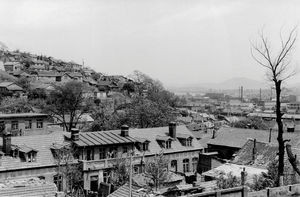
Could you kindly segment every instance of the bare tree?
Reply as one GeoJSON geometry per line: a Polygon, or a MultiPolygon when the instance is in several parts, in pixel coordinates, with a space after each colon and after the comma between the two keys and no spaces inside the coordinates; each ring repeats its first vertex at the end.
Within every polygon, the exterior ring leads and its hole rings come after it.
{"type": "Polygon", "coordinates": [[[152,160],[152,158],[148,161],[146,162],[145,169],[145,173],[153,182],[156,190],[166,181],[169,179],[168,174],[168,164],[169,162],[165,157],[162,151],[159,154],[155,155],[155,156],[152,160]]]}
{"type": "Polygon", "coordinates": [[[279,146],[279,154],[278,177],[277,184],[281,185],[283,181],[284,169],[284,154],[285,142],[288,141],[283,139],[283,127],[282,118],[283,114],[281,111],[281,100],[282,82],[288,79],[296,74],[296,70],[291,66],[291,56],[297,37],[296,27],[289,32],[287,39],[283,38],[281,32],[280,35],[281,45],[277,53],[272,53],[272,48],[269,41],[262,31],[259,36],[259,43],[253,44],[252,42],[251,52],[252,56],[257,63],[267,69],[266,73],[269,80],[274,83],[276,92],[276,120],[278,127],[278,136],[277,138],[279,146]]]}

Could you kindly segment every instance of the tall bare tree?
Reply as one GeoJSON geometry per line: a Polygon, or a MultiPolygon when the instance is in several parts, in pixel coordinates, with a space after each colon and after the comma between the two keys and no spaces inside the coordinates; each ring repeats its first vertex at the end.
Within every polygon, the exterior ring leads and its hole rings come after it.
{"type": "Polygon", "coordinates": [[[277,52],[272,51],[272,48],[268,39],[264,34],[263,31],[259,34],[259,40],[256,44],[252,43],[251,52],[252,56],[257,63],[267,69],[266,73],[269,80],[275,85],[276,95],[276,120],[278,127],[278,136],[277,138],[279,146],[278,154],[279,158],[278,169],[278,177],[277,184],[281,185],[283,181],[284,169],[284,156],[285,142],[289,140],[283,140],[283,127],[282,118],[283,114],[281,111],[281,100],[282,82],[288,79],[296,74],[296,71],[291,64],[291,56],[296,42],[297,36],[297,32],[296,27],[289,31],[287,38],[283,38],[282,34],[280,32],[280,38],[281,44],[277,52]]]}

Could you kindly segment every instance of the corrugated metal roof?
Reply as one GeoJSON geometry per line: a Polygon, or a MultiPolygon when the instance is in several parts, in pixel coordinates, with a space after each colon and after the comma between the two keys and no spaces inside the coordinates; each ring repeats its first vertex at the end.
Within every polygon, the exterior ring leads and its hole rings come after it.
{"type": "Polygon", "coordinates": [[[79,133],[79,140],[75,142],[78,146],[92,146],[107,145],[112,144],[129,143],[133,143],[137,142],[137,140],[129,136],[128,137],[124,137],[120,135],[121,131],[117,132],[118,131],[101,131],[97,132],[79,133]]]}

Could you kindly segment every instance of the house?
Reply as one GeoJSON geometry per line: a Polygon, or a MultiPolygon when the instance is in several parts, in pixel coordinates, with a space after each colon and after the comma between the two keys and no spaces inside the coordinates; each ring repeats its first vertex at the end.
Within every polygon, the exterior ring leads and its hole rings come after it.
{"type": "Polygon", "coordinates": [[[59,191],[63,191],[65,187],[65,183],[61,175],[58,174],[57,169],[57,160],[51,149],[53,146],[53,144],[64,144],[64,134],[60,131],[56,131],[49,134],[42,135],[20,136],[12,137],[10,133],[4,133],[0,142],[0,147],[2,151],[1,161],[0,166],[0,181],[9,179],[14,181],[19,179],[30,178],[36,178],[38,177],[50,183],[55,183],[59,191]]]}
{"type": "Polygon", "coordinates": [[[19,86],[13,82],[1,82],[0,85],[0,93],[3,94],[20,94],[24,92],[23,88],[19,86]]]}
{"type": "Polygon", "coordinates": [[[31,197],[34,196],[44,196],[53,197],[57,196],[57,189],[56,185],[52,182],[46,182],[45,180],[38,178],[22,178],[24,179],[9,180],[1,181],[0,184],[0,196],[4,197],[13,196],[31,197]]]}
{"type": "Polygon", "coordinates": [[[51,71],[40,71],[36,72],[33,72],[32,75],[35,79],[35,80],[40,81],[44,83],[54,82],[58,82],[62,81],[62,77],[60,73],[55,72],[51,71]]]}
{"type": "Polygon", "coordinates": [[[98,86],[97,84],[99,91],[100,91],[108,93],[110,91],[115,91],[119,89],[118,85],[114,82],[108,81],[104,81],[100,80],[102,81],[98,81],[98,86]]]}
{"type": "Polygon", "coordinates": [[[222,176],[227,177],[227,174],[231,173],[232,175],[238,177],[236,178],[241,178],[241,173],[242,171],[246,172],[247,176],[246,179],[246,183],[253,183],[254,177],[260,175],[262,174],[260,173],[267,173],[267,169],[263,169],[254,167],[247,166],[234,164],[230,163],[226,163],[218,167],[203,173],[202,172],[202,176],[204,176],[204,180],[207,181],[215,180],[221,177],[222,176]]]}
{"type": "Polygon", "coordinates": [[[220,166],[225,163],[225,161],[217,157],[218,153],[219,152],[203,152],[205,153],[200,153],[199,158],[198,169],[198,173],[202,173],[208,171],[217,167],[220,166]]]}
{"type": "MultiPolygon", "coordinates": [[[[232,163],[240,165],[245,165],[257,168],[263,169],[267,169],[270,164],[278,159],[278,143],[274,143],[262,142],[258,140],[254,139],[248,139],[246,143],[244,145],[237,153],[234,159],[233,159],[232,163]]],[[[287,184],[292,184],[296,181],[300,181],[300,177],[295,171],[289,161],[287,154],[285,154],[284,161],[284,182],[287,184]]],[[[300,149],[296,146],[292,146],[291,149],[292,153],[298,158],[300,157],[300,149]]]]}
{"type": "MultiPolygon", "coordinates": [[[[77,120],[76,128],[82,129],[83,128],[88,125],[89,125],[94,122],[94,119],[89,115],[91,114],[84,113],[83,115],[82,113],[78,119],[78,116],[76,116],[74,117],[74,121],[77,120]]],[[[64,129],[62,130],[66,130],[65,126],[63,122],[57,118],[54,118],[54,125],[58,125],[64,129]]],[[[70,115],[68,115],[66,114],[64,118],[65,119],[65,123],[68,124],[70,123],[70,115]]]]}
{"type": "MultiPolygon", "coordinates": [[[[264,130],[246,129],[226,127],[221,127],[216,133],[214,137],[207,142],[208,152],[215,152],[215,151],[219,153],[218,157],[225,159],[232,159],[233,155],[239,151],[242,148],[249,138],[258,139],[263,142],[277,142],[277,132],[272,130],[273,131],[264,130]]],[[[294,146],[300,146],[300,137],[297,133],[289,132],[285,132],[283,135],[284,139],[291,139],[290,143],[294,146]]]]}
{"type": "Polygon", "coordinates": [[[70,135],[65,136],[72,141],[79,153],[78,158],[83,162],[84,189],[94,191],[98,191],[101,182],[109,182],[111,170],[114,161],[118,158],[124,157],[128,158],[128,154],[134,152],[132,161],[134,173],[142,173],[145,162],[152,159],[155,155],[163,151],[166,158],[170,160],[169,167],[170,171],[179,173],[186,176],[194,175],[197,169],[199,153],[202,151],[202,147],[199,142],[195,139],[190,131],[184,126],[178,126],[174,123],[170,123],[169,127],[165,127],[138,129],[129,129],[128,126],[122,126],[121,130],[117,130],[93,132],[80,133],[74,129],[70,135]]]}
{"type": "Polygon", "coordinates": [[[5,130],[11,132],[14,136],[35,135],[44,134],[48,132],[47,130],[48,120],[48,115],[46,114],[32,113],[21,113],[17,114],[0,114],[0,123],[1,125],[5,125],[5,130]]]}
{"type": "Polygon", "coordinates": [[[31,75],[27,73],[26,72],[21,70],[16,70],[18,71],[9,72],[9,74],[14,76],[15,77],[19,78],[23,77],[27,78],[31,78],[31,75]]]}
{"type": "Polygon", "coordinates": [[[21,63],[17,62],[6,62],[5,61],[4,66],[5,71],[9,73],[10,72],[18,71],[22,69],[23,67],[23,66],[21,63]]]}
{"type": "Polygon", "coordinates": [[[75,72],[65,72],[62,76],[62,82],[67,82],[73,80],[79,81],[82,82],[83,80],[83,75],[81,73],[75,72]]]}

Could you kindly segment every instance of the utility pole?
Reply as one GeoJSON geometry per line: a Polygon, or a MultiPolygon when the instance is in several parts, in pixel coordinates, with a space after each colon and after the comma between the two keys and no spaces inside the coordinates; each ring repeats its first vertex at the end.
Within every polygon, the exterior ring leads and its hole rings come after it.
{"type": "Polygon", "coordinates": [[[130,153],[130,167],[129,171],[130,169],[129,174],[129,197],[132,197],[132,161],[133,149],[130,153]]]}

